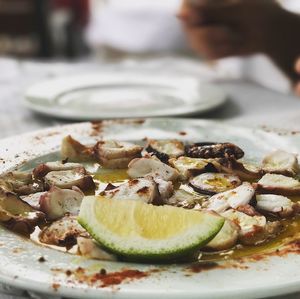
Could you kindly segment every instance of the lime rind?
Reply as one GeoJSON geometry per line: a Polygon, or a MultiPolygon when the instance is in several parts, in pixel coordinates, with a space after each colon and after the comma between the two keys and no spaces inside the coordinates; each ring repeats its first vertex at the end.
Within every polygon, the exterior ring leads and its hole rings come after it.
{"type": "MultiPolygon", "coordinates": [[[[78,220],[81,226],[85,228],[96,241],[102,246],[115,254],[134,259],[157,260],[161,260],[172,259],[184,256],[194,252],[208,243],[216,236],[221,229],[224,223],[224,218],[207,212],[200,212],[203,219],[199,225],[195,225],[183,233],[177,235],[166,239],[150,240],[139,236],[123,237],[113,233],[98,221],[95,212],[95,206],[98,201],[96,197],[89,196],[85,198],[82,203],[78,220]]],[[[183,208],[175,208],[179,210],[183,208]]]]}

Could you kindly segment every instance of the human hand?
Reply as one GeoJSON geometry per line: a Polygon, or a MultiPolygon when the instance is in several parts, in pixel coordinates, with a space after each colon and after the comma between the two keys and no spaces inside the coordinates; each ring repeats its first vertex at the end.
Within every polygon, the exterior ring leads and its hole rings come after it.
{"type": "Polygon", "coordinates": [[[266,54],[271,57],[276,64],[293,80],[299,76],[295,74],[294,67],[295,60],[300,54],[300,39],[296,38],[300,30],[300,17],[297,15],[284,10],[276,1],[272,0],[184,0],[178,16],[182,20],[183,26],[191,46],[197,53],[208,59],[217,59],[230,56],[243,55],[247,55],[261,52],[266,54]]]}

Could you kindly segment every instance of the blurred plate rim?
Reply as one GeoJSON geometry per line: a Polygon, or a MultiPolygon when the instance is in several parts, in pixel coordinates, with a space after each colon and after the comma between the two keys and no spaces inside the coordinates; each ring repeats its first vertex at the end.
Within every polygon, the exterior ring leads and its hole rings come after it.
{"type": "Polygon", "coordinates": [[[157,72],[146,70],[119,70],[113,69],[100,72],[94,72],[81,75],[63,76],[42,81],[31,86],[25,91],[23,103],[26,107],[35,112],[60,119],[88,121],[93,120],[99,120],[111,118],[128,118],[151,117],[176,116],[186,116],[200,114],[210,111],[226,103],[227,99],[227,95],[225,91],[212,83],[204,82],[193,76],[178,73],[174,74],[169,73],[157,74],[157,72]],[[67,109],[57,105],[53,105],[57,98],[64,94],[80,90],[92,88],[99,88],[109,82],[117,87],[126,84],[152,84],[161,84],[161,87],[174,88],[183,93],[188,90],[194,98],[187,101],[182,97],[182,105],[175,107],[170,106],[170,110],[166,113],[166,109],[160,110],[138,112],[134,111],[130,113],[119,111],[101,111],[96,116],[94,111],[88,112],[84,112],[72,109],[67,109]],[[103,83],[99,83],[99,80],[107,80],[103,83]]]}

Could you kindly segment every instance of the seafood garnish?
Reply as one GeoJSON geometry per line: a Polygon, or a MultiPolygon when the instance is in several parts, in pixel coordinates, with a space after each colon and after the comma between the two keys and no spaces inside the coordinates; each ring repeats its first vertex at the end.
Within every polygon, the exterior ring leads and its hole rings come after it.
{"type": "Polygon", "coordinates": [[[90,258],[102,260],[111,261],[116,261],[117,257],[113,254],[109,253],[103,249],[90,238],[84,237],[77,237],[78,253],[83,256],[90,258]]]}
{"type": "Polygon", "coordinates": [[[40,164],[36,167],[33,170],[33,176],[36,178],[40,179],[47,175],[49,172],[53,171],[57,171],[77,169],[84,168],[81,164],[77,163],[64,163],[57,161],[55,162],[49,162],[41,164],[40,164]]]}
{"type": "Polygon", "coordinates": [[[42,223],[45,219],[45,215],[41,212],[34,209],[27,203],[22,200],[17,194],[7,191],[0,187],[0,221],[8,228],[16,232],[26,235],[28,235],[32,233],[37,225],[42,223]]]}
{"type": "Polygon", "coordinates": [[[183,156],[185,152],[185,147],[183,143],[181,141],[173,139],[174,140],[160,140],[148,139],[146,147],[146,151],[154,155],[160,160],[165,163],[167,163],[170,158],[176,158],[180,156],[183,156]]]}
{"type": "Polygon", "coordinates": [[[122,142],[111,140],[104,141],[99,141],[94,147],[94,155],[97,160],[103,167],[116,169],[125,168],[127,167],[130,161],[141,156],[142,147],[131,143],[126,142],[122,142]]]}
{"type": "Polygon", "coordinates": [[[73,185],[72,190],[66,189],[61,189],[57,187],[52,186],[49,191],[41,196],[39,202],[40,206],[40,210],[46,213],[47,219],[54,220],[63,217],[67,213],[74,215],[77,215],[79,212],[81,202],[84,196],[83,192],[77,187],[73,185]]]}
{"type": "Polygon", "coordinates": [[[70,189],[74,186],[80,187],[79,188],[83,191],[89,190],[95,188],[95,184],[93,180],[92,176],[86,174],[86,171],[82,168],[76,168],[74,169],[62,171],[52,171],[48,173],[45,177],[45,182],[49,187],[54,186],[64,189],[70,189]]]}
{"type": "Polygon", "coordinates": [[[288,198],[280,195],[268,194],[263,194],[261,195],[257,195],[256,197],[257,205],[256,203],[256,208],[263,212],[265,212],[275,214],[283,218],[292,216],[300,212],[300,207],[299,203],[295,203],[293,202],[288,198]]]}
{"type": "Polygon", "coordinates": [[[255,195],[255,190],[250,183],[246,182],[243,183],[243,184],[236,188],[222,193],[217,194],[211,197],[206,204],[207,204],[206,208],[214,211],[220,213],[225,211],[229,208],[237,209],[238,207],[247,205],[255,195]]]}
{"type": "Polygon", "coordinates": [[[173,158],[169,160],[169,164],[176,169],[177,169],[180,174],[180,179],[182,180],[186,180],[193,176],[206,172],[216,172],[217,169],[216,169],[212,163],[212,160],[208,159],[193,158],[184,156],[177,158],[173,158]]]}
{"type": "Polygon", "coordinates": [[[189,183],[195,191],[202,193],[211,195],[229,190],[235,188],[241,184],[239,177],[232,175],[221,173],[203,173],[191,179],[189,183]]]}
{"type": "Polygon", "coordinates": [[[118,199],[122,200],[125,199],[140,200],[147,203],[160,204],[162,203],[161,200],[157,184],[150,176],[146,178],[141,178],[129,180],[128,182],[124,183],[117,187],[111,190],[102,191],[101,195],[110,198],[118,199]]]}
{"type": "Polygon", "coordinates": [[[198,158],[202,158],[206,159],[211,158],[233,158],[238,159],[243,158],[244,154],[243,150],[234,144],[230,143],[194,143],[196,144],[188,145],[186,147],[186,155],[189,157],[198,158]]]}
{"type": "Polygon", "coordinates": [[[67,215],[60,219],[55,221],[48,226],[45,227],[39,234],[39,241],[46,244],[66,247],[69,248],[76,244],[79,236],[85,237],[89,237],[89,235],[80,225],[77,221],[77,217],[75,216],[67,215]]]}
{"type": "Polygon", "coordinates": [[[82,144],[73,138],[69,135],[64,138],[63,139],[61,145],[61,155],[63,160],[65,160],[77,162],[92,161],[94,160],[93,155],[93,147],[88,147],[82,144]]]}
{"type": "Polygon", "coordinates": [[[293,178],[278,174],[266,174],[257,182],[256,186],[257,190],[262,193],[273,193],[275,194],[287,196],[292,195],[300,195],[300,182],[297,180],[293,178]]]}
{"type": "Polygon", "coordinates": [[[177,179],[179,175],[178,171],[157,159],[153,158],[147,158],[143,157],[145,158],[138,158],[131,161],[128,166],[128,172],[127,170],[128,175],[132,178],[137,178],[147,176],[149,175],[153,177],[159,177],[164,180],[167,181],[173,181],[177,179]]]}
{"type": "Polygon", "coordinates": [[[206,249],[216,251],[220,251],[224,250],[229,249],[235,246],[238,240],[240,229],[239,225],[235,224],[232,220],[226,219],[222,228],[215,238],[206,245],[206,249]]]}
{"type": "Polygon", "coordinates": [[[263,170],[268,173],[273,173],[280,174],[288,176],[295,176],[299,171],[299,166],[298,162],[297,155],[289,153],[286,152],[281,150],[277,150],[269,154],[263,159],[262,166],[263,170]]]}
{"type": "Polygon", "coordinates": [[[37,180],[34,180],[31,173],[29,172],[13,171],[5,174],[0,177],[0,185],[4,185],[10,190],[20,195],[27,195],[32,193],[39,192],[44,190],[44,187],[42,182],[37,180]]]}

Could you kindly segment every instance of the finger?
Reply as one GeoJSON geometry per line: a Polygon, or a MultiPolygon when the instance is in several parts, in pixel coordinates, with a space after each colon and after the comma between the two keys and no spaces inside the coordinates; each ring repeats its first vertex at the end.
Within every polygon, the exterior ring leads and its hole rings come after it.
{"type": "Polygon", "coordinates": [[[216,59],[230,56],[234,55],[238,55],[241,42],[241,40],[238,34],[229,28],[224,26],[204,26],[202,27],[186,27],[185,29],[192,49],[203,56],[208,59],[216,59]]]}
{"type": "Polygon", "coordinates": [[[296,84],[294,90],[296,95],[300,96],[300,82],[296,84]]]}
{"type": "Polygon", "coordinates": [[[188,25],[193,26],[214,23],[235,23],[236,20],[240,18],[241,12],[243,9],[244,5],[235,5],[241,1],[239,0],[197,0],[197,5],[191,5],[189,2],[193,0],[187,0],[183,2],[180,10],[176,16],[188,25]],[[210,2],[216,3],[212,5],[210,2]]]}
{"type": "Polygon", "coordinates": [[[186,0],[185,2],[189,5],[196,7],[202,8],[203,7],[223,7],[228,5],[237,4],[241,2],[241,0],[186,0]]]}
{"type": "Polygon", "coordinates": [[[206,21],[203,14],[201,10],[198,10],[193,7],[189,5],[185,2],[184,1],[181,7],[176,16],[182,21],[186,24],[192,26],[201,25],[205,23],[206,21]]]}
{"type": "Polygon", "coordinates": [[[295,70],[299,75],[300,73],[300,58],[298,59],[297,60],[295,64],[295,70]]]}

